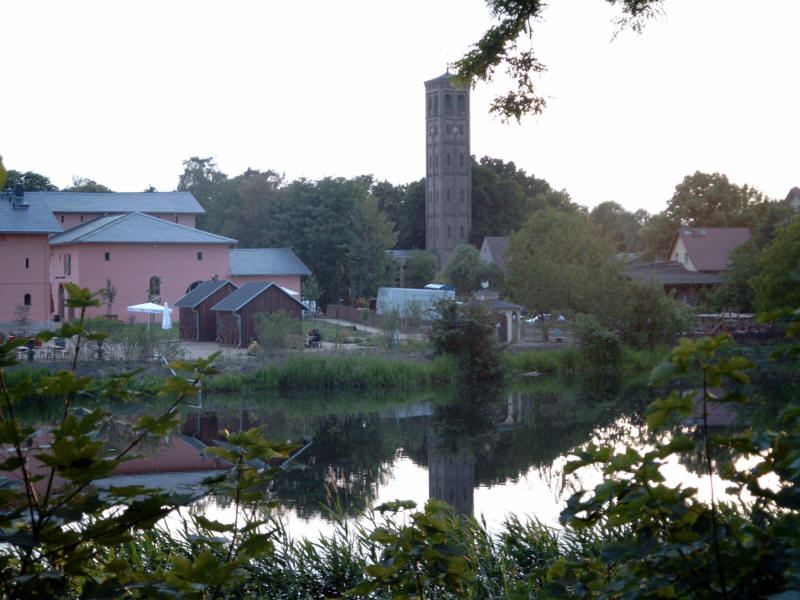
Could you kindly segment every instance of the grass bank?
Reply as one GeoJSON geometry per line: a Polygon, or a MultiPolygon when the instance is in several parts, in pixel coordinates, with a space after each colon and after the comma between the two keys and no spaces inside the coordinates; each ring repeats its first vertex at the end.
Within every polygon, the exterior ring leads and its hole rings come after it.
{"type": "Polygon", "coordinates": [[[327,390],[381,388],[398,388],[407,389],[425,386],[449,385],[459,380],[457,365],[451,357],[443,356],[437,357],[431,361],[415,362],[399,359],[389,359],[373,357],[335,356],[326,357],[291,355],[283,365],[270,365],[250,373],[223,373],[212,378],[205,386],[208,391],[222,392],[252,389],[271,390],[304,389],[327,390]]]}
{"type": "Polygon", "coordinates": [[[667,346],[658,346],[650,349],[638,350],[628,347],[623,347],[619,363],[611,365],[604,365],[588,360],[582,353],[580,348],[575,345],[569,345],[560,349],[532,350],[515,354],[505,353],[504,358],[504,364],[509,375],[517,376],[533,372],[553,374],[574,374],[582,371],[596,369],[600,367],[607,367],[635,372],[649,370],[661,362],[669,355],[671,348],[667,346]]]}

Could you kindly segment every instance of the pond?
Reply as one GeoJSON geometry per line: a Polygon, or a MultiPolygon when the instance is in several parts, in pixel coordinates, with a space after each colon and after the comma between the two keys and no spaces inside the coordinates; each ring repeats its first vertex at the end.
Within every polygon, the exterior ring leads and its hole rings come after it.
{"type": "MultiPolygon", "coordinates": [[[[179,490],[196,489],[209,472],[225,467],[201,450],[223,438],[224,434],[262,425],[267,440],[296,442],[303,448],[270,483],[270,495],[281,503],[278,512],[291,536],[314,538],[333,528],[329,507],[334,506],[348,518],[355,518],[371,507],[394,499],[413,500],[420,506],[430,497],[446,501],[463,513],[483,520],[490,531],[499,529],[507,515],[535,518],[548,525],[557,525],[559,513],[572,492],[593,487],[600,481],[599,470],[584,469],[569,475],[563,470],[571,455],[589,443],[645,449],[656,443],[644,424],[643,410],[657,395],[644,380],[628,381],[607,373],[577,380],[541,379],[505,388],[478,387],[395,395],[384,391],[341,394],[206,395],[199,403],[186,407],[183,423],[165,446],[152,442],[142,447],[142,458],[124,463],[113,480],[114,485],[140,483],[179,490]]],[[[699,459],[667,464],[663,470],[669,482],[696,485],[706,497],[699,459]]],[[[224,498],[207,497],[199,501],[208,517],[230,520],[230,501],[224,498]]],[[[140,415],[145,408],[129,404],[114,407],[114,413],[140,415]]],[[[29,406],[41,419],[46,414],[29,406]]],[[[794,392],[780,387],[784,395],[794,392]]]]}
{"type": "MultiPolygon", "coordinates": [[[[387,500],[404,499],[423,504],[428,497],[444,500],[463,513],[483,519],[491,530],[497,528],[509,513],[555,525],[566,498],[582,486],[593,485],[591,472],[567,476],[563,469],[571,453],[588,442],[647,444],[642,411],[654,396],[644,382],[624,384],[607,374],[594,379],[576,381],[548,380],[505,388],[454,389],[444,393],[415,393],[410,395],[379,393],[223,396],[206,394],[199,406],[187,409],[185,420],[169,448],[151,448],[148,459],[124,464],[131,481],[120,479],[117,484],[140,482],[142,473],[159,485],[192,488],[218,464],[201,453],[202,447],[222,438],[220,434],[263,425],[265,438],[277,441],[291,440],[306,446],[270,483],[272,496],[282,504],[279,511],[291,535],[314,537],[331,526],[329,505],[352,517],[387,500]]],[[[204,499],[204,511],[219,519],[225,519],[226,499],[204,499]]]]}

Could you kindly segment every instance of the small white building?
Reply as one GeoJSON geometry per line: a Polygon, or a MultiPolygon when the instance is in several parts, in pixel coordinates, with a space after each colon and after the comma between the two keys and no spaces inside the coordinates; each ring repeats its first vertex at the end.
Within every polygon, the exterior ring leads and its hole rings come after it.
{"type": "Polygon", "coordinates": [[[415,302],[419,305],[423,318],[429,318],[435,303],[440,300],[445,299],[455,300],[455,292],[450,290],[421,289],[405,288],[381,287],[378,291],[376,306],[376,311],[378,315],[384,314],[396,309],[402,315],[408,314],[415,302]]]}

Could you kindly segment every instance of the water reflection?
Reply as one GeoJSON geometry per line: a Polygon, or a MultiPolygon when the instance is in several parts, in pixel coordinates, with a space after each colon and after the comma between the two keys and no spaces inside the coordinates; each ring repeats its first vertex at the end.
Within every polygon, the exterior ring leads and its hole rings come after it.
{"type": "MultiPolygon", "coordinates": [[[[355,516],[380,501],[398,498],[423,501],[428,497],[444,500],[466,515],[486,516],[488,522],[498,524],[508,512],[535,516],[553,524],[565,499],[579,489],[594,486],[600,475],[590,470],[568,477],[563,470],[569,456],[587,443],[644,448],[654,443],[640,415],[654,395],[643,383],[632,384],[607,374],[579,381],[543,380],[518,388],[477,387],[451,390],[445,395],[420,394],[413,398],[359,395],[335,396],[306,395],[255,397],[206,396],[201,407],[189,408],[177,433],[166,446],[146,446],[143,458],[126,464],[137,468],[127,476],[159,475],[156,481],[180,480],[178,473],[221,466],[201,460],[203,446],[215,444],[228,433],[263,425],[266,437],[278,441],[312,439],[312,444],[294,461],[299,468],[283,471],[270,482],[270,495],[280,502],[286,518],[315,530],[323,527],[328,515],[327,506],[337,505],[346,516],[355,516]]],[[[688,456],[675,477],[703,468],[699,461],[688,456]]],[[[224,509],[228,499],[204,500],[207,511],[224,509]]],[[[126,406],[132,417],[146,409],[142,407],[126,406]]]]}

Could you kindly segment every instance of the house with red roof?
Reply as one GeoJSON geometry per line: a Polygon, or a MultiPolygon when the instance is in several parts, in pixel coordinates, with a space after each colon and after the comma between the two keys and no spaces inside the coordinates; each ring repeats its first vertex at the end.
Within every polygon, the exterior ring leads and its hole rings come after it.
{"type": "Polygon", "coordinates": [[[730,254],[734,249],[748,241],[752,237],[748,228],[693,228],[685,227],[679,229],[673,238],[668,254],[668,260],[680,263],[690,271],[697,271],[705,273],[717,274],[729,269],[730,254]]]}

